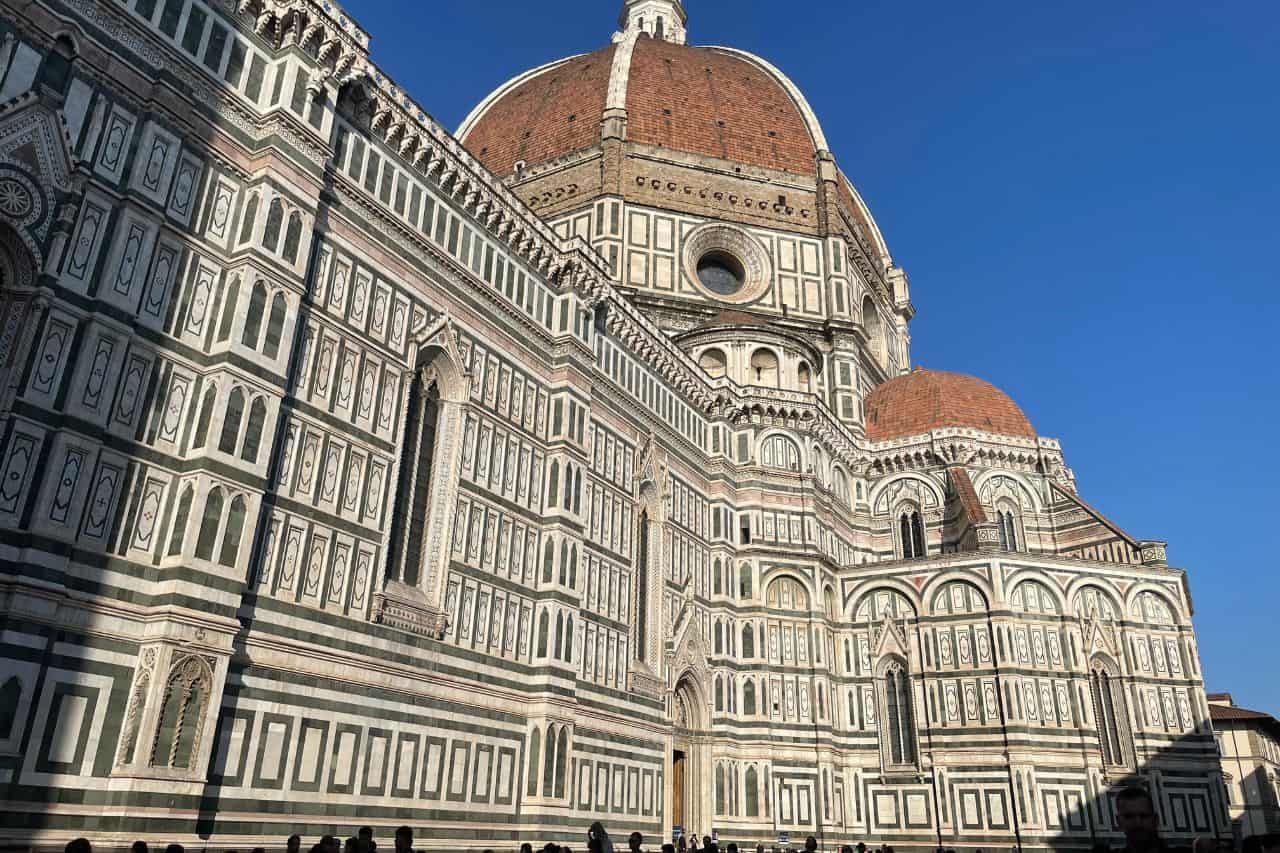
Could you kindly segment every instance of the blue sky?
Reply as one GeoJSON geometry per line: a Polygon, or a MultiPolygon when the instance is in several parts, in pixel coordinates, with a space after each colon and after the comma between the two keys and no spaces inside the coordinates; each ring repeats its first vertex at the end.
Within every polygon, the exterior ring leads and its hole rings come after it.
{"type": "MultiPolygon", "coordinates": [[[[1280,611],[1280,561],[1275,557],[1277,452],[1280,275],[1274,255],[1280,242],[1280,9],[1274,2],[917,3],[835,0],[687,0],[691,42],[732,45],[759,53],[790,75],[813,104],[838,161],[871,206],[897,262],[908,271],[918,315],[911,327],[915,363],[976,374],[993,382],[1017,399],[1041,433],[1060,438],[1083,495],[1137,537],[1169,539],[1171,563],[1188,569],[1207,687],[1232,692],[1241,704],[1280,714],[1274,631],[1280,611]]],[[[494,86],[534,65],[606,44],[616,22],[619,0],[555,0],[551,2],[348,0],[347,9],[372,33],[374,60],[451,130],[494,86]]]]}

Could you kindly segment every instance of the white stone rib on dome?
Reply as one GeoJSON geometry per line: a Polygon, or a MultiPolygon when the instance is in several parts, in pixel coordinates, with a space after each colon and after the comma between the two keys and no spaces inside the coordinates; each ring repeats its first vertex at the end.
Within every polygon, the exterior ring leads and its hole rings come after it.
{"type": "Polygon", "coordinates": [[[798,108],[807,125],[816,149],[820,152],[825,152],[830,150],[818,118],[801,91],[787,76],[771,63],[755,54],[739,49],[722,46],[706,46],[711,49],[734,55],[756,65],[774,78],[784,89],[798,108]]]}
{"type": "Polygon", "coordinates": [[[454,136],[459,140],[463,140],[473,127],[484,115],[493,104],[506,94],[523,83],[585,54],[575,54],[545,64],[517,75],[495,89],[470,112],[456,130],[454,136]]]}
{"type": "Polygon", "coordinates": [[[841,170],[839,177],[859,207],[862,214],[870,226],[875,244],[883,259],[886,266],[892,266],[892,256],[883,237],[881,230],[871,212],[869,207],[845,174],[841,170]]]}

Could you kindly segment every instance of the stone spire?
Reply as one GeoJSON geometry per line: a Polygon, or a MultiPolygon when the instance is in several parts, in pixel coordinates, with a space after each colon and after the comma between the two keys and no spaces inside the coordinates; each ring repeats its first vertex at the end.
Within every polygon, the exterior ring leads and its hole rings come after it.
{"type": "Polygon", "coordinates": [[[682,0],[624,0],[619,19],[620,30],[613,39],[617,42],[629,37],[633,38],[642,34],[677,44],[685,44],[687,17],[682,0]]]}

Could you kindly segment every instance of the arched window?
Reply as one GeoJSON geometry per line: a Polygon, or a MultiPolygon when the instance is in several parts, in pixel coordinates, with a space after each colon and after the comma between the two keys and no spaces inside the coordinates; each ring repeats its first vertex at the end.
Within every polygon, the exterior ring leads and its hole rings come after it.
{"type": "Polygon", "coordinates": [[[259,204],[259,195],[253,194],[249,198],[246,204],[239,240],[242,243],[250,241],[252,234],[258,208],[259,204]]]}
{"type": "Polygon", "coordinates": [[[424,558],[427,529],[426,521],[430,502],[433,466],[440,407],[439,385],[434,381],[427,385],[422,373],[416,372],[411,382],[400,462],[400,478],[397,484],[396,509],[392,517],[390,545],[388,552],[388,576],[410,586],[417,585],[424,558]]]}
{"type": "Polygon", "coordinates": [[[226,566],[232,567],[236,566],[245,517],[245,501],[240,495],[233,499],[230,507],[227,524],[220,549],[219,563],[226,566]]]}
{"type": "Polygon", "coordinates": [[[750,358],[750,370],[747,384],[762,385],[773,387],[778,386],[778,358],[770,349],[757,349],[750,358]]]}
{"type": "Polygon", "coordinates": [[[881,732],[883,756],[887,765],[902,766],[915,764],[915,738],[911,680],[902,660],[893,659],[882,669],[883,721],[881,732]]]}
{"type": "Polygon", "coordinates": [[[718,620],[715,622],[713,636],[714,636],[713,647],[715,654],[724,654],[724,624],[718,620]]]}
{"type": "Polygon", "coordinates": [[[1000,546],[1002,550],[1011,551],[1020,551],[1016,517],[1013,509],[1006,507],[1002,507],[997,510],[997,520],[1000,546]]]}
{"type": "Polygon", "coordinates": [[[192,449],[202,448],[207,440],[212,414],[216,404],[216,387],[210,386],[205,392],[202,398],[201,408],[192,440],[192,449]]]}
{"type": "Polygon", "coordinates": [[[834,589],[830,586],[825,586],[823,592],[823,598],[824,612],[827,618],[833,620],[837,617],[837,610],[834,589]]]}
{"type": "Polygon", "coordinates": [[[233,389],[227,401],[218,448],[222,453],[235,454],[244,408],[244,391],[239,387],[233,389]]]}
{"type": "Polygon", "coordinates": [[[193,497],[193,489],[189,484],[179,500],[172,527],[169,544],[167,551],[167,556],[175,556],[181,553],[184,541],[186,528],[188,523],[193,497]]]}
{"type": "Polygon", "coordinates": [[[752,625],[749,623],[743,626],[741,637],[741,644],[742,656],[745,658],[753,658],[755,655],[754,632],[752,625]]]}
{"type": "Polygon", "coordinates": [[[548,726],[546,740],[543,773],[543,795],[547,797],[554,796],[557,736],[560,727],[554,726],[548,726]]]}
{"type": "Polygon", "coordinates": [[[739,597],[744,600],[749,599],[752,595],[752,570],[749,563],[741,563],[739,570],[739,597]]]}
{"type": "Polygon", "coordinates": [[[275,359],[278,355],[283,332],[283,328],[287,307],[285,298],[282,293],[277,293],[273,298],[264,343],[263,353],[266,357],[275,359]]]}
{"type": "Polygon", "coordinates": [[[223,497],[221,489],[215,487],[207,497],[196,546],[195,555],[197,559],[212,560],[223,507],[223,497]]]}
{"type": "Polygon", "coordinates": [[[849,483],[848,477],[843,470],[838,466],[833,468],[832,483],[833,490],[837,498],[843,505],[847,506],[851,505],[849,483]]]}
{"type": "Polygon", "coordinates": [[[561,727],[557,740],[555,771],[555,797],[563,799],[565,792],[566,769],[568,748],[567,739],[567,727],[561,727]]]}
{"type": "Polygon", "coordinates": [[[563,586],[567,585],[568,577],[568,563],[569,565],[568,551],[569,545],[568,540],[561,541],[560,552],[559,584],[563,586]]]}
{"type": "Polygon", "coordinates": [[[746,817],[757,817],[759,812],[758,775],[754,766],[748,766],[744,778],[745,812],[746,817]]]}
{"type": "Polygon", "coordinates": [[[581,514],[582,475],[582,468],[575,469],[574,484],[574,495],[573,510],[575,514],[581,514]]]}
{"type": "Polygon", "coordinates": [[[564,617],[563,613],[558,613],[557,616],[554,640],[554,657],[561,660],[563,656],[563,643],[564,617]]]}
{"type": "Polygon", "coordinates": [[[554,539],[548,538],[545,543],[544,547],[542,579],[544,583],[552,583],[554,576],[554,560],[555,556],[554,543],[554,539]]]}
{"type": "Polygon", "coordinates": [[[544,610],[539,619],[537,655],[544,658],[547,654],[549,627],[549,612],[544,610]]]}
{"type": "Polygon", "coordinates": [[[541,731],[535,728],[531,734],[529,752],[528,767],[527,796],[536,796],[538,792],[538,776],[540,768],[540,755],[541,731]]]}
{"type": "Polygon", "coordinates": [[[1089,679],[1096,726],[1098,730],[1100,750],[1104,764],[1108,766],[1122,766],[1126,764],[1123,690],[1115,676],[1114,670],[1100,658],[1095,658],[1091,663],[1089,679]]]}
{"type": "Polygon", "coordinates": [[[229,339],[235,315],[240,283],[240,278],[237,276],[232,278],[228,286],[224,303],[216,340],[222,342],[229,339]]]}
{"type": "Polygon", "coordinates": [[[800,362],[797,371],[797,382],[799,390],[806,392],[812,392],[812,381],[810,367],[804,362],[800,362]]]}
{"type": "Polygon", "coordinates": [[[718,557],[713,564],[713,593],[719,595],[723,593],[722,572],[721,562],[718,557]]]}
{"type": "Polygon", "coordinates": [[[710,348],[702,352],[698,359],[699,365],[712,379],[726,375],[727,363],[724,352],[717,348],[710,348]]]}
{"type": "Polygon", "coordinates": [[[52,49],[45,56],[42,74],[45,84],[52,90],[65,94],[70,83],[72,63],[77,55],[77,51],[74,43],[68,35],[62,34],[56,38],[52,49]]]}
{"type": "Polygon", "coordinates": [[[574,631],[574,621],[571,615],[566,619],[566,625],[563,660],[567,663],[573,663],[574,631]]]}
{"type": "Polygon", "coordinates": [[[196,656],[190,656],[178,663],[173,669],[166,687],[151,757],[151,766],[190,769],[199,749],[205,713],[209,700],[212,687],[207,665],[196,656]]]}
{"type": "Polygon", "coordinates": [[[765,439],[761,446],[760,460],[762,465],[796,472],[800,471],[800,454],[798,445],[792,440],[783,434],[774,434],[765,439]]]}
{"type": "Polygon", "coordinates": [[[570,464],[566,463],[565,468],[565,472],[563,502],[563,509],[568,510],[572,509],[572,497],[574,478],[574,466],[570,464]]]}
{"type": "Polygon", "coordinates": [[[576,589],[577,585],[577,572],[578,556],[575,543],[570,547],[569,562],[568,583],[569,589],[576,589]]]}
{"type": "Polygon", "coordinates": [[[280,237],[280,232],[283,225],[284,211],[282,202],[277,198],[271,201],[264,230],[263,245],[268,250],[273,252],[277,250],[280,237]]]}
{"type": "Polygon", "coordinates": [[[714,706],[716,711],[724,711],[724,685],[721,675],[716,675],[714,682],[714,706]]]}
{"type": "Polygon", "coordinates": [[[266,307],[266,286],[260,281],[254,284],[242,334],[242,344],[252,349],[257,349],[262,320],[266,307]]]}
{"type": "Polygon", "coordinates": [[[869,295],[864,297],[861,308],[863,329],[868,341],[869,350],[878,360],[883,358],[884,352],[884,338],[880,316],[872,299],[869,295]]]}
{"type": "Polygon", "coordinates": [[[725,776],[724,765],[718,762],[715,769],[715,814],[722,815],[726,813],[725,798],[725,776]]]}
{"type": "Polygon", "coordinates": [[[252,463],[256,463],[260,447],[266,414],[266,406],[263,397],[256,397],[251,405],[244,440],[241,451],[242,460],[252,463]]]}
{"type": "Polygon", "coordinates": [[[22,693],[22,687],[20,679],[15,675],[11,675],[0,687],[0,740],[6,740],[12,737],[15,724],[17,720],[18,708],[22,693]]]}
{"type": "Polygon", "coordinates": [[[898,531],[901,550],[903,559],[912,559],[926,556],[926,551],[922,525],[919,512],[910,507],[900,511],[898,522],[898,531]]]}
{"type": "Polygon", "coordinates": [[[290,215],[285,238],[283,250],[284,259],[290,263],[296,263],[300,241],[302,222],[301,216],[297,211],[290,215]]]}
{"type": "Polygon", "coordinates": [[[756,695],[754,683],[750,678],[744,679],[743,690],[743,713],[748,716],[754,716],[756,713],[756,695]]]}
{"type": "Polygon", "coordinates": [[[559,461],[553,460],[549,468],[548,487],[546,491],[547,495],[547,504],[549,508],[555,508],[558,502],[559,486],[559,461]]]}

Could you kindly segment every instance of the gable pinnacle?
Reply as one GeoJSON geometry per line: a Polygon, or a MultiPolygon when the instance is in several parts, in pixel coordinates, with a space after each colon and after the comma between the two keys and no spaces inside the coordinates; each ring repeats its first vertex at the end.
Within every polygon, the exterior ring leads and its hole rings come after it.
{"type": "Polygon", "coordinates": [[[620,31],[613,36],[615,41],[645,35],[677,44],[685,44],[687,17],[682,0],[624,0],[618,23],[620,31]]]}

